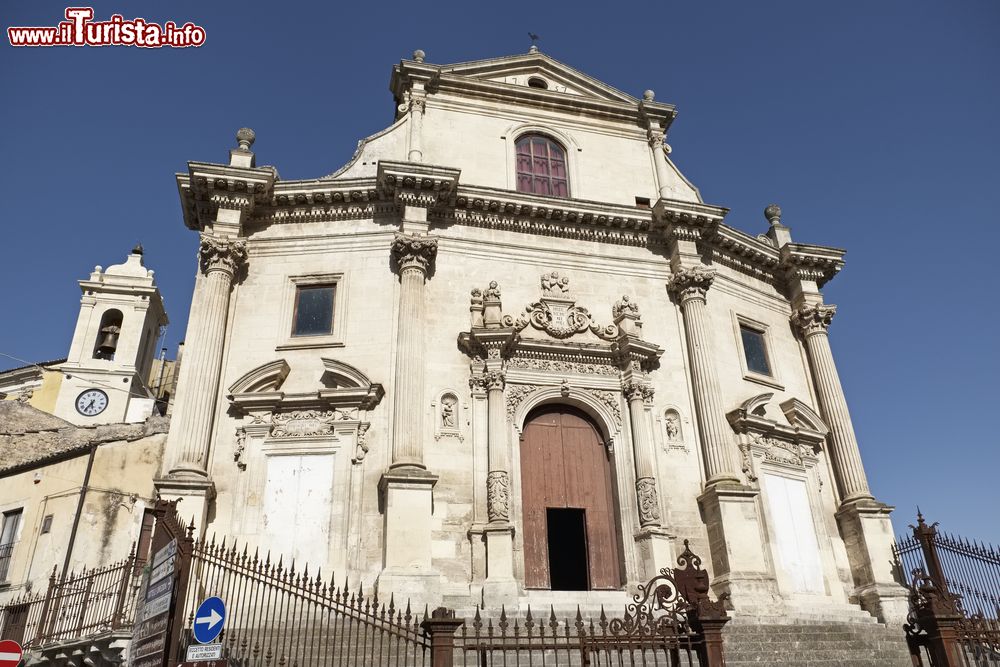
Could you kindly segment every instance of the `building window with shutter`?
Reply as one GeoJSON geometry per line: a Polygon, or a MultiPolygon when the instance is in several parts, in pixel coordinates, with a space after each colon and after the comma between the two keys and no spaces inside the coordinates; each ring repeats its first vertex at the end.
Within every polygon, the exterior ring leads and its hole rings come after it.
{"type": "Polygon", "coordinates": [[[517,191],[541,195],[561,197],[569,197],[566,151],[560,144],[545,136],[537,134],[528,134],[519,138],[516,143],[516,169],[517,191]]]}
{"type": "Polygon", "coordinates": [[[0,582],[7,581],[10,562],[12,557],[12,553],[18,537],[22,514],[22,508],[17,508],[3,513],[2,527],[0,527],[0,582]]]}

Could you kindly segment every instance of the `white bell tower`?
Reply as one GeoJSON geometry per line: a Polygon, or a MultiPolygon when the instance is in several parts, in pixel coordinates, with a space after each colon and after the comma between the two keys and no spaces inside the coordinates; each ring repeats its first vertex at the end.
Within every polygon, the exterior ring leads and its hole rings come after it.
{"type": "Polygon", "coordinates": [[[161,328],[168,323],[161,296],[153,278],[153,271],[144,267],[142,245],[137,245],[123,264],[111,266],[104,270],[98,265],[88,279],[79,281],[83,294],[80,311],[67,361],[59,368],[63,374],[55,409],[55,415],[78,425],[90,425],[144,421],[152,412],[154,400],[146,385],[161,328]]]}

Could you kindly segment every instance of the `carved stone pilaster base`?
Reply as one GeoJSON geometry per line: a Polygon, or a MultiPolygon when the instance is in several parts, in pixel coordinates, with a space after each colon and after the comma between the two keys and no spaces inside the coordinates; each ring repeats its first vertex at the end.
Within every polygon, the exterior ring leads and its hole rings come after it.
{"type": "Polygon", "coordinates": [[[509,524],[490,523],[483,528],[486,543],[487,559],[487,577],[483,585],[483,601],[488,608],[494,608],[500,605],[516,605],[518,597],[518,585],[514,577],[513,566],[513,538],[514,528],[509,524]]]}
{"type": "Polygon", "coordinates": [[[165,500],[180,500],[177,510],[180,517],[186,522],[193,521],[196,529],[195,538],[202,536],[207,523],[208,512],[210,503],[215,499],[216,493],[214,482],[208,478],[194,479],[169,477],[154,479],[154,487],[159,497],[165,500]]]}
{"type": "Polygon", "coordinates": [[[778,604],[780,599],[776,582],[770,570],[766,553],[763,528],[757,502],[758,490],[740,485],[720,485],[709,486],[698,499],[699,507],[708,532],[714,574],[712,588],[716,595],[729,594],[734,606],[778,604]]]}
{"type": "Polygon", "coordinates": [[[873,500],[861,500],[843,505],[836,515],[838,526],[846,548],[855,586],[852,596],[867,611],[884,623],[901,625],[905,622],[908,606],[906,589],[896,582],[892,566],[891,555],[895,537],[890,518],[893,507],[873,500]]]}
{"type": "Polygon", "coordinates": [[[634,536],[639,569],[638,575],[639,583],[644,583],[656,576],[661,568],[676,567],[675,541],[676,537],[660,527],[647,527],[639,530],[634,536]]]}
{"type": "Polygon", "coordinates": [[[441,576],[431,565],[431,548],[433,488],[439,477],[421,468],[393,468],[383,474],[379,486],[384,513],[383,570],[378,579],[380,596],[395,595],[397,600],[408,599],[432,606],[441,603],[441,576]]]}

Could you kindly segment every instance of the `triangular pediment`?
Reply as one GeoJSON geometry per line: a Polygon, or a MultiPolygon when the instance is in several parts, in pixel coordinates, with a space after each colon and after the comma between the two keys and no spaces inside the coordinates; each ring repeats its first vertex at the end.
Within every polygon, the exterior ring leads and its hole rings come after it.
{"type": "Polygon", "coordinates": [[[515,86],[531,87],[529,83],[532,79],[538,79],[545,82],[548,91],[611,102],[635,104],[638,99],[581,72],[542,53],[529,53],[519,55],[473,61],[442,66],[440,72],[454,75],[515,86]]]}

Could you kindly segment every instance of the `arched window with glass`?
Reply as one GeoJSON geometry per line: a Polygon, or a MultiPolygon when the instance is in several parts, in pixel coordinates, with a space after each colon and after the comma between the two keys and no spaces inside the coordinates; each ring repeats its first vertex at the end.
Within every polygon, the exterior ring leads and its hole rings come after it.
{"type": "Polygon", "coordinates": [[[569,197],[566,156],[566,152],[560,144],[543,135],[529,134],[521,137],[516,141],[517,171],[517,188],[519,192],[561,197],[569,197]]]}

